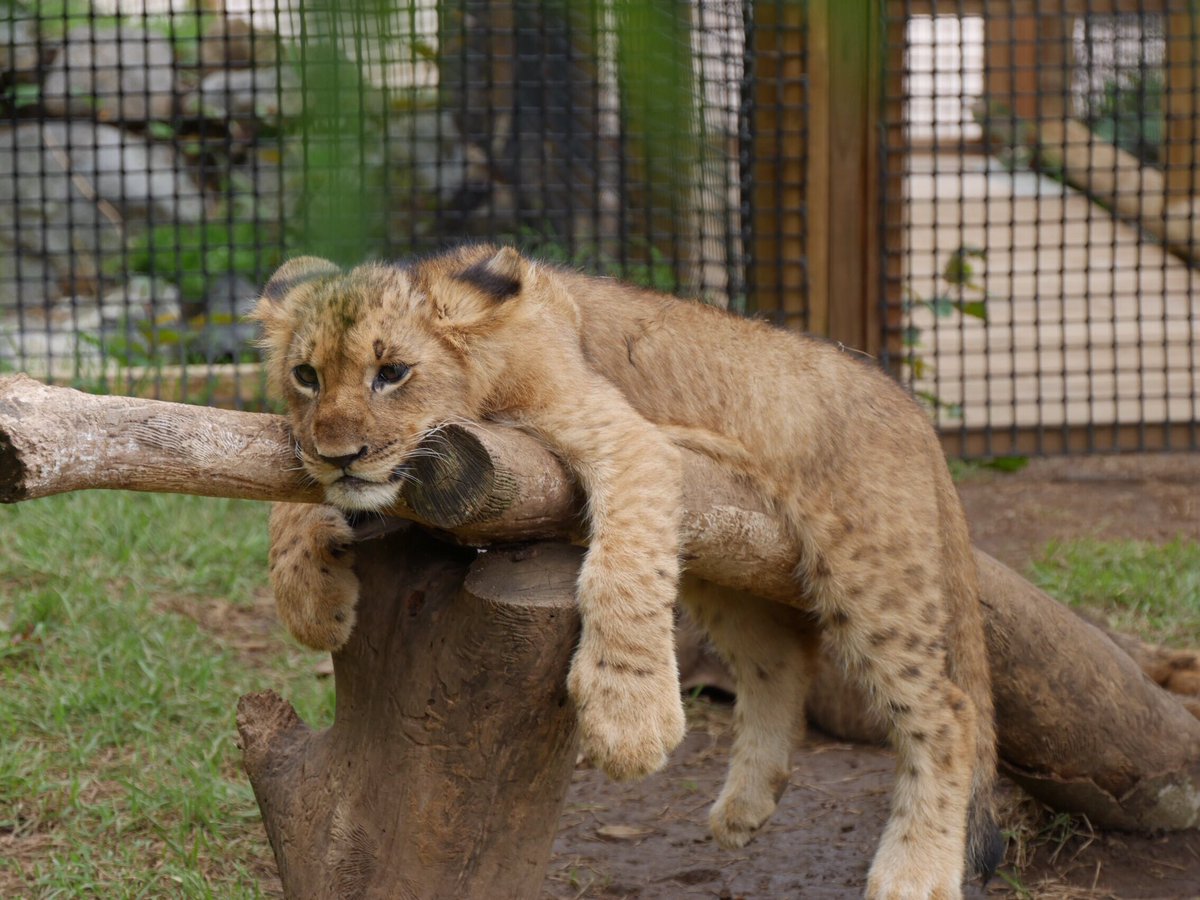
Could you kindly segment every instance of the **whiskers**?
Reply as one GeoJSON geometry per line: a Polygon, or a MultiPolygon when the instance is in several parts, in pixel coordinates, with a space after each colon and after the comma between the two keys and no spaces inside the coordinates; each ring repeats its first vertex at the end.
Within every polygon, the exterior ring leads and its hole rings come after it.
{"type": "Polygon", "coordinates": [[[298,441],[293,441],[293,455],[299,464],[292,466],[285,466],[283,470],[289,472],[297,472],[301,473],[305,484],[309,486],[320,485],[319,481],[311,472],[307,466],[307,457],[298,441]]]}

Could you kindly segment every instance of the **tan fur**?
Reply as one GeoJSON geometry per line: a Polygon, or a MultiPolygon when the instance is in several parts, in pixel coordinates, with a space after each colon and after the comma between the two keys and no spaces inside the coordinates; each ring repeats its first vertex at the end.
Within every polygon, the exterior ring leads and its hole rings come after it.
{"type": "MultiPolygon", "coordinates": [[[[795,542],[797,587],[794,608],[690,584],[682,595],[728,661],[738,681],[737,728],[728,781],[711,815],[714,834],[724,846],[742,846],[771,813],[786,782],[796,696],[805,690],[818,636],[826,633],[850,672],[867,687],[890,724],[899,759],[893,812],[869,876],[868,897],[960,897],[970,808],[974,858],[987,857],[995,742],[976,576],[964,519],[935,437],[921,410],[885,375],[829,345],[638,288],[529,262],[512,251],[478,245],[403,266],[363,266],[344,274],[319,259],[295,260],[276,273],[259,304],[273,383],[288,402],[301,461],[339,509],[379,508],[396,495],[412,453],[445,421],[491,417],[519,424],[549,443],[578,477],[589,500],[590,545],[577,585],[584,629],[569,679],[588,754],[615,778],[639,776],[661,766],[684,730],[670,630],[679,572],[680,477],[677,444],[706,454],[743,475],[777,511],[795,542]],[[307,388],[293,372],[311,366],[321,384],[307,388]]],[[[273,549],[272,578],[282,619],[300,640],[332,649],[345,639],[355,597],[328,574],[335,557],[296,572],[296,550],[273,549]]],[[[273,546],[339,545],[346,539],[317,510],[273,516],[273,546]]]]}

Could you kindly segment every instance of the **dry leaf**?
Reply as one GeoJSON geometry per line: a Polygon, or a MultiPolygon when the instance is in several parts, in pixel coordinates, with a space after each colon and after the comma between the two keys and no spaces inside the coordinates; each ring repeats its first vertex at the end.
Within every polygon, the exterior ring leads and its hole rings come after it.
{"type": "Polygon", "coordinates": [[[646,826],[628,825],[605,825],[596,830],[597,836],[607,840],[634,840],[645,837],[654,833],[654,829],[646,826]]]}

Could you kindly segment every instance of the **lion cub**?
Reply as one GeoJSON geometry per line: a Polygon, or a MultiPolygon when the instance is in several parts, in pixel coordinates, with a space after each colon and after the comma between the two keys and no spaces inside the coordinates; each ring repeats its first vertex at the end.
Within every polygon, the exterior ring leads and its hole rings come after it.
{"type": "Polygon", "coordinates": [[[514,250],[480,245],[408,263],[365,265],[346,272],[323,260],[302,257],[285,264],[267,284],[258,306],[273,386],[288,402],[298,456],[308,474],[323,486],[329,507],[277,504],[271,516],[271,578],[281,618],[298,640],[320,649],[337,649],[351,633],[358,587],[343,551],[353,536],[340,511],[381,509],[394,501],[426,439],[449,420],[492,418],[515,424],[545,440],[578,478],[588,498],[589,546],[577,583],[583,631],[569,677],[586,753],[613,778],[639,777],[660,768],[685,731],[673,644],[673,609],[680,582],[681,475],[678,445],[709,455],[741,475],[776,510],[794,541],[796,594],[790,607],[687,582],[682,598],[725,656],[738,682],[735,738],[728,778],[709,819],[722,845],[743,846],[773,811],[789,776],[791,742],[818,637],[823,632],[889,721],[898,759],[893,811],[868,877],[869,898],[959,897],[967,856],[975,871],[990,875],[1001,849],[992,814],[995,738],[976,577],[965,521],[933,431],[921,410],[887,376],[829,345],[696,304],[525,259],[514,250]]]}

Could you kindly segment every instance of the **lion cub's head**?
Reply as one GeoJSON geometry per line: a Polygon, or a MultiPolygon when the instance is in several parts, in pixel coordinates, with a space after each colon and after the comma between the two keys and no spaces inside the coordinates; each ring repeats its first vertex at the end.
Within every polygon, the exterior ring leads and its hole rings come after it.
{"type": "Polygon", "coordinates": [[[481,345],[483,336],[504,327],[523,291],[538,280],[533,265],[511,249],[475,245],[410,264],[371,264],[344,271],[326,260],[306,256],[286,262],[265,286],[253,316],[263,324],[270,382],[277,395],[287,401],[298,456],[307,472],[324,487],[327,502],[347,510],[382,509],[396,499],[414,453],[433,428],[450,420],[480,417],[504,372],[481,345]]]}

